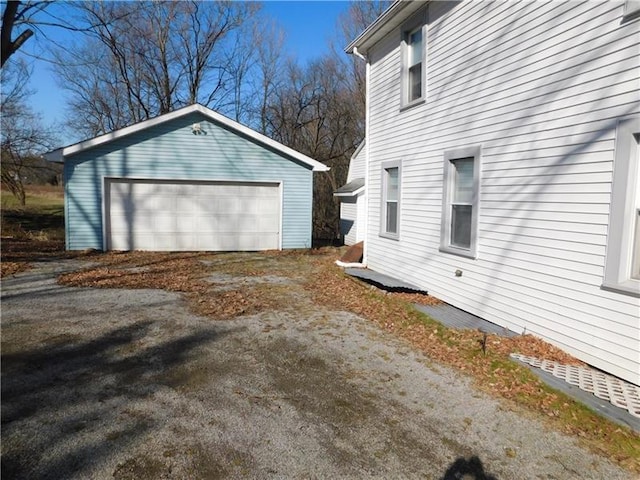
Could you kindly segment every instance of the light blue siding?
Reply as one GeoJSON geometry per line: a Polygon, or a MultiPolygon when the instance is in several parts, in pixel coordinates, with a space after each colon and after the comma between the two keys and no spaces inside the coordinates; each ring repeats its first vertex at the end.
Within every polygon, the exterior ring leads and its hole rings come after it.
{"type": "Polygon", "coordinates": [[[312,204],[312,173],[311,168],[212,122],[202,114],[194,113],[67,157],[64,168],[66,231],[67,250],[78,250],[90,248],[102,249],[104,245],[103,202],[104,177],[179,180],[254,181],[282,182],[283,193],[282,218],[282,248],[306,248],[311,246],[312,204]],[[201,123],[203,133],[199,135],[192,134],[192,123],[201,123]]]}

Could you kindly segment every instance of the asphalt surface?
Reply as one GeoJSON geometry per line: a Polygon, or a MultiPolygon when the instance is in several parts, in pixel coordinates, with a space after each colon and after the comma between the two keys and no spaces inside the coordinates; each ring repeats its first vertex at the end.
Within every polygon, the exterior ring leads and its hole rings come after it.
{"type": "MultiPolygon", "coordinates": [[[[547,429],[536,420],[475,390],[463,376],[432,362],[411,347],[355,315],[316,307],[293,279],[271,276],[263,280],[289,286],[286,308],[220,322],[190,314],[181,295],[154,290],[66,288],[55,283],[55,273],[80,268],[84,264],[70,260],[36,265],[36,269],[2,280],[2,478],[54,479],[275,478],[581,479],[628,479],[636,477],[578,446],[575,440],[547,429]]],[[[226,275],[226,284],[247,280],[226,275]]]]}

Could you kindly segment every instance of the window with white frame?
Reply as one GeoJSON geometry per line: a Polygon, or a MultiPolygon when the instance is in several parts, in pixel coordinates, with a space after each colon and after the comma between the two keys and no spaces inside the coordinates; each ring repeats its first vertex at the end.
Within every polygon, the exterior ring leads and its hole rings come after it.
{"type": "MultiPolygon", "coordinates": [[[[636,194],[636,198],[635,221],[635,228],[633,246],[633,261],[632,274],[631,276],[633,279],[640,280],[640,194],[636,194]]],[[[638,175],[638,186],[636,192],[640,191],[640,175],[638,175]]]]}
{"type": "Polygon", "coordinates": [[[440,250],[446,252],[473,258],[477,258],[478,246],[479,192],[481,167],[480,160],[481,146],[446,151],[444,155],[444,171],[443,202],[440,250]]]}
{"type": "Polygon", "coordinates": [[[640,297],[640,117],[634,117],[620,120],[616,130],[615,152],[612,191],[604,275],[603,288],[640,297]]]}
{"type": "Polygon", "coordinates": [[[407,43],[408,57],[407,63],[408,71],[407,85],[408,91],[408,102],[412,102],[422,97],[422,65],[423,51],[422,26],[408,33],[407,43]]]}
{"type": "Polygon", "coordinates": [[[403,34],[401,51],[402,55],[402,106],[410,106],[421,102],[425,97],[426,69],[425,70],[426,53],[424,33],[426,21],[425,22],[426,10],[420,12],[404,25],[402,30],[403,34]]]}
{"type": "Polygon", "coordinates": [[[399,234],[400,199],[401,173],[401,166],[399,162],[385,162],[382,166],[382,207],[381,228],[380,235],[391,238],[398,238],[399,234]]]}

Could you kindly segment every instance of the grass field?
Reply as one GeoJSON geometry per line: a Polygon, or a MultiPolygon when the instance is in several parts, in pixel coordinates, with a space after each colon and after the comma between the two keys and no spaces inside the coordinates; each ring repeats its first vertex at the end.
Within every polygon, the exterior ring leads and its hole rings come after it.
{"type": "Polygon", "coordinates": [[[1,219],[1,241],[0,245],[1,261],[0,276],[4,277],[29,269],[31,262],[47,258],[55,257],[68,256],[65,250],[63,191],[62,187],[40,186],[27,186],[26,206],[21,206],[18,201],[7,189],[3,188],[0,193],[1,209],[0,213],[1,219]]]}
{"type": "Polygon", "coordinates": [[[1,224],[3,240],[10,238],[23,240],[27,239],[51,241],[64,241],[64,218],[63,195],[62,187],[40,186],[27,186],[26,206],[21,206],[18,201],[8,190],[3,188],[0,195],[2,208],[1,214],[2,218],[1,224]]]}

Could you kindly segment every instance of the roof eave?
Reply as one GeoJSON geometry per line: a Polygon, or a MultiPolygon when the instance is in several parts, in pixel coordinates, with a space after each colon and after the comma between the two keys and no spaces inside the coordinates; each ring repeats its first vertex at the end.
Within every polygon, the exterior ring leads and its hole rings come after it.
{"type": "Polygon", "coordinates": [[[106,134],[46,153],[45,158],[62,163],[66,157],[135,133],[196,112],[200,113],[215,122],[262,144],[293,159],[311,167],[313,171],[330,171],[329,167],[274,140],[199,104],[194,104],[174,111],[106,134]]]}
{"type": "Polygon", "coordinates": [[[429,2],[430,0],[413,1],[397,0],[372,23],[355,39],[345,47],[344,51],[348,54],[354,53],[354,48],[358,50],[361,54],[366,55],[370,47],[389,33],[396,29],[415,12],[429,2]]]}
{"type": "Polygon", "coordinates": [[[335,197],[354,197],[359,195],[364,192],[365,188],[365,186],[363,186],[351,192],[334,192],[333,195],[335,197]]]}
{"type": "Polygon", "coordinates": [[[359,153],[361,152],[365,145],[365,141],[367,141],[363,139],[357,147],[351,157],[352,159],[358,156],[359,153]]]}
{"type": "Polygon", "coordinates": [[[58,148],[54,150],[49,152],[44,153],[42,156],[45,160],[54,163],[58,163],[63,164],[64,162],[64,157],[62,153],[63,149],[64,148],[58,148]]]}

